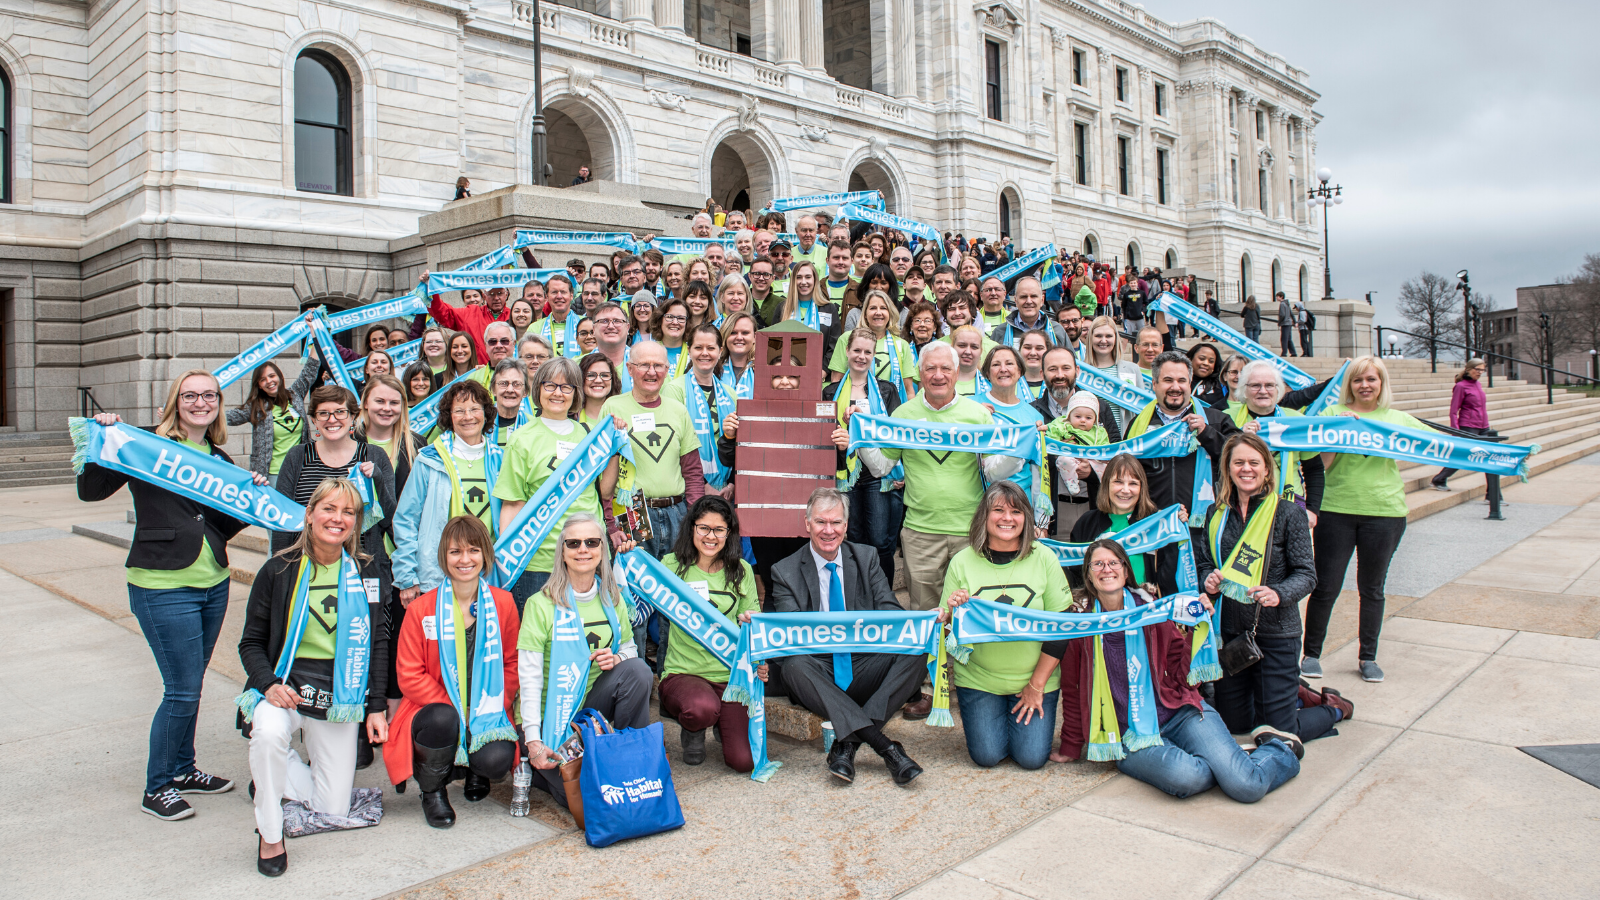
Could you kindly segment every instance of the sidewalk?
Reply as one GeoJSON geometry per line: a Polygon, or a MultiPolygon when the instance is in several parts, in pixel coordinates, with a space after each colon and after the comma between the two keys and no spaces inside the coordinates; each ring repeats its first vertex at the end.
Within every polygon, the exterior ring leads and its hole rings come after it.
{"type": "MultiPolygon", "coordinates": [[[[17,624],[0,656],[0,689],[10,702],[0,729],[0,763],[34,787],[0,798],[0,897],[217,897],[242,890],[312,897],[891,897],[1391,897],[1563,897],[1591,895],[1600,878],[1600,792],[1516,749],[1527,744],[1600,743],[1600,541],[1600,465],[1569,465],[1507,490],[1507,522],[1482,522],[1485,507],[1471,502],[1412,525],[1396,558],[1380,659],[1389,681],[1369,686],[1354,677],[1354,592],[1342,594],[1330,635],[1326,680],[1357,703],[1356,719],[1308,747],[1302,775],[1256,805],[1239,806],[1216,792],[1177,802],[1098,763],[978,769],[967,759],[960,732],[894,720],[888,729],[928,771],[908,789],[896,789],[868,752],[854,786],[828,778],[818,746],[773,738],[771,754],[786,765],[764,786],[723,768],[715,740],[702,767],[679,765],[675,724],[664,725],[687,828],[606,851],[590,851],[565,814],[544,803],[520,821],[505,814],[506,786],[478,805],[452,792],[459,824],[444,832],[423,825],[416,792],[385,794],[385,822],[375,828],[290,842],[291,872],[274,883],[256,876],[245,744],[233,728],[232,697],[240,690],[236,640],[247,589],[237,586],[208,680],[197,739],[202,767],[239,782],[230,795],[194,798],[195,818],[164,824],[138,811],[149,716],[160,696],[159,677],[128,608],[120,549],[70,533],[71,524],[117,518],[127,495],[90,507],[62,488],[0,490],[0,615],[17,624]]],[[[358,774],[359,786],[382,785],[382,764],[358,774]]]]}

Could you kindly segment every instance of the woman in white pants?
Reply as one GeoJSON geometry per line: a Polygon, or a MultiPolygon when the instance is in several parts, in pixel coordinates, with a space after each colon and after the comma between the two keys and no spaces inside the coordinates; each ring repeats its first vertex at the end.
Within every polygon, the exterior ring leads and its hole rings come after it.
{"type": "Polygon", "coordinates": [[[383,567],[361,550],[363,502],[349,480],[329,478],[317,486],[307,506],[305,527],[293,545],[269,559],[255,577],[239,649],[248,684],[238,702],[251,726],[249,751],[259,843],[258,871],[267,876],[281,875],[287,868],[281,801],[286,798],[304,802],[314,811],[335,816],[348,816],[356,764],[359,729],[364,719],[369,740],[375,744],[386,741],[386,683],[389,626],[382,601],[390,587],[383,567]],[[309,766],[289,749],[296,730],[301,731],[310,760],[309,766]]]}

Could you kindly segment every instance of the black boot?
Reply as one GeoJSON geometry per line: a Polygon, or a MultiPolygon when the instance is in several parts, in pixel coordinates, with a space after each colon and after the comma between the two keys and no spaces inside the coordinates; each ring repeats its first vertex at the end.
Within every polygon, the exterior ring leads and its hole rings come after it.
{"type": "Polygon", "coordinates": [[[430,826],[437,828],[450,828],[455,822],[455,813],[449,802],[447,786],[454,769],[455,747],[431,748],[413,742],[413,773],[421,792],[422,807],[425,819],[430,826]]]}
{"type": "Polygon", "coordinates": [[[701,729],[696,731],[683,728],[680,730],[683,762],[687,765],[697,766],[703,763],[706,757],[706,729],[701,729]]]}
{"type": "Polygon", "coordinates": [[[464,780],[463,794],[469,802],[478,802],[490,795],[492,782],[487,778],[468,770],[464,780]]]}
{"type": "Polygon", "coordinates": [[[363,727],[358,732],[358,749],[356,765],[356,770],[363,770],[370,767],[374,761],[374,749],[363,727]]]}

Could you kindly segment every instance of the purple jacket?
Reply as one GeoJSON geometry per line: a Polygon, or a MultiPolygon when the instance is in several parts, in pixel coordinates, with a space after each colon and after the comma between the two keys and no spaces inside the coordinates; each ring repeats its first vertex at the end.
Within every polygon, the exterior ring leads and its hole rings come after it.
{"type": "Polygon", "coordinates": [[[1489,428],[1486,404],[1486,396],[1482,387],[1475,379],[1463,378],[1455,383],[1449,410],[1451,427],[1459,429],[1470,428],[1489,428]]]}

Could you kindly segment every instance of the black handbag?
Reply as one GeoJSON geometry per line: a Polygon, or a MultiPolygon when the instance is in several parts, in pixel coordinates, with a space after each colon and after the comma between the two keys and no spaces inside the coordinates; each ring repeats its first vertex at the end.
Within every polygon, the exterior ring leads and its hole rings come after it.
{"type": "Polygon", "coordinates": [[[1260,604],[1256,602],[1254,619],[1250,630],[1228,641],[1218,651],[1219,662],[1226,675],[1234,675],[1258,662],[1264,657],[1255,637],[1255,633],[1259,620],[1260,604]]]}

